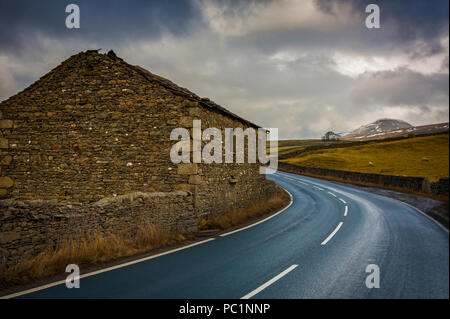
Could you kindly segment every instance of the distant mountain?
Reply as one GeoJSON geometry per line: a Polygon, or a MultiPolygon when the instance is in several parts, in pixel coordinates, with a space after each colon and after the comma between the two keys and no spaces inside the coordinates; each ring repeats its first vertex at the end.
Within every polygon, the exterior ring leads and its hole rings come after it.
{"type": "Polygon", "coordinates": [[[396,130],[412,128],[412,125],[404,121],[393,119],[380,119],[372,123],[364,125],[360,127],[346,135],[346,137],[353,136],[353,135],[358,136],[368,136],[368,135],[384,133],[396,130]]]}
{"type": "Polygon", "coordinates": [[[380,119],[372,123],[364,125],[355,130],[345,134],[341,134],[343,139],[347,140],[374,139],[381,139],[389,137],[408,135],[420,135],[444,132],[449,130],[448,122],[444,123],[420,126],[413,126],[405,121],[394,119],[380,119]]]}

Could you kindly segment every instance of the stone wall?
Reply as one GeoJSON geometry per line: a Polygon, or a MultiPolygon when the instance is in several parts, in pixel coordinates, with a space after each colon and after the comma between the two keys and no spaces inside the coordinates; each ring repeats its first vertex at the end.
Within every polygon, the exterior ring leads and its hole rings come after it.
{"type": "Polygon", "coordinates": [[[449,178],[442,178],[436,182],[430,182],[428,178],[420,177],[400,176],[363,173],[328,169],[312,167],[304,167],[281,162],[279,162],[278,169],[282,171],[309,176],[324,176],[351,183],[376,186],[383,188],[403,189],[412,191],[438,195],[448,196],[449,178]]]}
{"type": "Polygon", "coordinates": [[[432,194],[443,195],[449,195],[449,178],[447,177],[445,178],[441,178],[439,181],[430,183],[430,190],[432,194]]]}
{"type": "Polygon", "coordinates": [[[6,265],[11,265],[22,259],[33,257],[46,248],[53,247],[65,240],[84,238],[91,234],[97,233],[133,236],[143,221],[149,221],[159,229],[165,229],[169,231],[195,231],[198,223],[197,216],[194,210],[192,195],[185,192],[159,193],[146,193],[136,192],[120,196],[106,198],[94,203],[61,202],[45,200],[21,200],[9,199],[0,201],[0,271],[6,265]]]}
{"type": "MultiPolygon", "coordinates": [[[[211,163],[213,164],[178,164],[178,173],[186,174],[185,183],[176,185],[176,189],[192,192],[194,195],[195,206],[198,210],[200,215],[218,215],[236,208],[242,208],[271,197],[275,192],[274,184],[267,180],[263,174],[259,174],[259,170],[260,164],[237,163],[219,164],[211,163]]],[[[222,142],[225,135],[224,128],[239,128],[246,129],[250,127],[223,114],[216,114],[212,111],[195,105],[185,110],[185,112],[179,122],[191,129],[191,138],[193,137],[192,128],[193,120],[201,120],[202,129],[213,127],[218,128],[222,130],[222,142]]],[[[245,144],[245,154],[247,154],[247,144],[245,144]]],[[[202,147],[208,142],[202,141],[202,147]]]]}
{"type": "Polygon", "coordinates": [[[8,139],[4,136],[7,136],[8,131],[13,127],[13,121],[9,119],[3,119],[3,114],[0,110],[0,197],[6,196],[8,193],[8,191],[14,184],[13,180],[9,177],[5,171],[10,164],[12,160],[12,156],[8,151],[9,144],[8,139]]]}

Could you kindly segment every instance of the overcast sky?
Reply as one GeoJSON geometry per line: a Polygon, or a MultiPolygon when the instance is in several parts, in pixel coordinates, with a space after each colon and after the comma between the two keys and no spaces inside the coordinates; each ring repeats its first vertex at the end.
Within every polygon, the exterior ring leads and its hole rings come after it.
{"type": "Polygon", "coordinates": [[[103,52],[112,49],[128,63],[139,65],[223,106],[233,112],[264,127],[278,127],[280,138],[318,138],[327,130],[339,132],[351,130],[380,118],[398,118],[416,125],[446,122],[449,116],[449,38],[448,1],[353,0],[331,1],[327,0],[233,1],[171,1],[159,2],[131,0],[123,1],[42,1],[0,0],[0,101],[22,90],[70,56],[83,50],[103,48],[103,52]],[[377,3],[381,9],[381,29],[367,29],[365,25],[365,6],[370,3],[377,3]],[[78,4],[81,12],[81,29],[67,29],[65,8],[68,3],[78,4]]]}

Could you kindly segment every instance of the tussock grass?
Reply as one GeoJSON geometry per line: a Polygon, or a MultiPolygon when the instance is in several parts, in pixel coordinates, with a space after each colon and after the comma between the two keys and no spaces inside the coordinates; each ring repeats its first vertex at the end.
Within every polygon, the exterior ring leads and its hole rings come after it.
{"type": "Polygon", "coordinates": [[[284,207],[289,203],[290,199],[289,195],[280,187],[277,186],[277,195],[268,200],[243,209],[234,210],[221,216],[216,216],[201,220],[198,226],[199,230],[216,229],[226,229],[243,223],[254,218],[262,216],[273,212],[284,207]]]}
{"type": "Polygon", "coordinates": [[[68,240],[64,241],[56,248],[49,247],[43,251],[37,256],[19,263],[5,270],[4,275],[5,281],[9,284],[25,284],[35,280],[44,279],[55,275],[64,274],[67,264],[77,264],[80,268],[87,267],[141,254],[159,248],[182,242],[186,240],[186,235],[180,233],[176,234],[163,230],[159,230],[145,220],[138,228],[134,236],[105,235],[99,232],[93,234],[80,240],[68,240]]]}
{"type": "Polygon", "coordinates": [[[402,175],[409,176],[428,177],[430,181],[435,181],[442,177],[449,177],[449,134],[440,134],[431,136],[410,138],[396,141],[384,142],[380,142],[369,144],[328,149],[323,149],[302,153],[294,157],[283,160],[288,163],[301,166],[314,167],[368,173],[375,173],[387,175],[402,175]],[[372,162],[373,166],[368,163],[372,162]]]}

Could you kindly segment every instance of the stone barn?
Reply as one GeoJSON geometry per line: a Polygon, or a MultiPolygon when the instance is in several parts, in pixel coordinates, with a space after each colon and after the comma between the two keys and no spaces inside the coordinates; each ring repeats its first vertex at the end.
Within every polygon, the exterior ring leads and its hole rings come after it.
{"type": "Polygon", "coordinates": [[[202,127],[233,128],[240,127],[244,129],[258,126],[230,112],[206,98],[202,98],[170,81],[139,67],[128,64],[112,52],[101,54],[94,49],[72,56],[26,89],[0,103],[0,248],[8,251],[9,256],[19,246],[23,254],[44,245],[46,240],[57,240],[73,229],[99,229],[104,232],[125,231],[134,227],[139,220],[146,219],[157,225],[173,229],[194,231],[201,217],[224,213],[236,208],[243,208],[273,196],[276,186],[259,173],[260,164],[174,164],[170,159],[170,150],[175,142],[169,139],[172,130],[177,127],[192,128],[193,119],[201,119],[202,127]]]}
{"type": "Polygon", "coordinates": [[[340,135],[335,133],[331,131],[326,132],[322,138],[322,141],[337,141],[339,140],[341,136],[340,135]]]}

